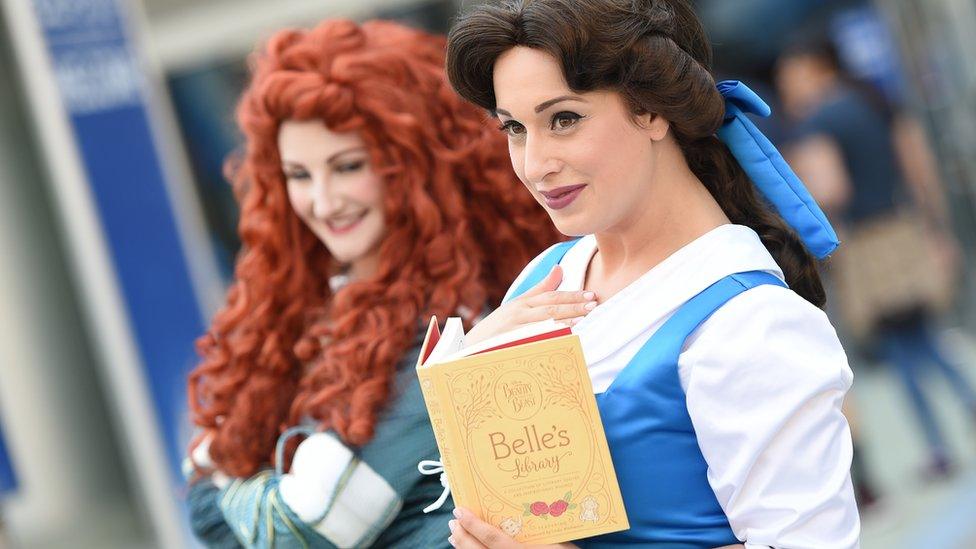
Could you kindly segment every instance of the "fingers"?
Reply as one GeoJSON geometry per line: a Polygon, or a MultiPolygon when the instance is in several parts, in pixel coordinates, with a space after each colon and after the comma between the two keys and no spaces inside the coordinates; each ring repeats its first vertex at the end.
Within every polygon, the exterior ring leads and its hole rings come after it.
{"type": "Polygon", "coordinates": [[[452,530],[453,546],[458,547],[464,547],[496,549],[514,549],[521,546],[513,539],[496,527],[480,519],[470,512],[460,508],[455,511],[456,519],[448,523],[452,530]]]}
{"type": "Polygon", "coordinates": [[[592,292],[548,292],[525,301],[526,308],[520,313],[520,321],[527,323],[550,319],[563,322],[577,320],[592,311],[598,305],[592,292]]]}
{"type": "Polygon", "coordinates": [[[563,274],[561,266],[557,265],[547,274],[547,276],[537,284],[524,293],[524,297],[529,297],[541,294],[547,292],[553,291],[558,287],[562,280],[563,274]]]}
{"type": "Polygon", "coordinates": [[[595,302],[596,295],[592,291],[549,291],[529,297],[524,298],[525,303],[532,307],[542,307],[550,305],[558,305],[595,302]]]}
{"type": "Polygon", "coordinates": [[[481,543],[472,535],[464,530],[464,528],[459,525],[456,520],[453,520],[448,523],[452,528],[452,534],[448,539],[449,544],[458,549],[487,549],[486,546],[481,543]]]}
{"type": "Polygon", "coordinates": [[[470,533],[461,525],[459,520],[455,519],[448,522],[451,535],[448,539],[449,544],[458,549],[487,549],[474,535],[470,533]]]}

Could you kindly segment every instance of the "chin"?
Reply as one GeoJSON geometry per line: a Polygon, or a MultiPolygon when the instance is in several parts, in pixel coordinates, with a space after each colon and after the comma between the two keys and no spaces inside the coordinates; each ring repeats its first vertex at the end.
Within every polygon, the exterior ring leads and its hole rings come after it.
{"type": "Polygon", "coordinates": [[[366,254],[365,250],[340,248],[338,249],[326,246],[335,261],[343,265],[348,265],[358,260],[366,254]]]}
{"type": "Polygon", "coordinates": [[[586,223],[584,220],[568,218],[559,218],[550,214],[550,218],[558,231],[564,235],[570,237],[582,237],[593,233],[594,231],[590,223],[586,223]]]}

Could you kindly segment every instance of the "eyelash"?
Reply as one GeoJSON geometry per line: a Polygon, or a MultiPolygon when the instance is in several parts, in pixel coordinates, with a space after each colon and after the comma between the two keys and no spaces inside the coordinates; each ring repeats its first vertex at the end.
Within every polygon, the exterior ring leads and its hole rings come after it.
{"type": "MultiPolygon", "coordinates": [[[[333,169],[336,173],[343,174],[355,172],[361,170],[365,165],[365,160],[358,160],[336,165],[333,169]]],[[[291,180],[300,180],[309,179],[310,177],[309,173],[305,171],[295,171],[293,172],[285,172],[286,179],[291,180]]]]}
{"type": "MultiPolygon", "coordinates": [[[[554,114],[550,120],[550,129],[553,131],[566,130],[575,126],[578,121],[586,117],[570,111],[562,111],[554,114]],[[556,127],[557,120],[571,120],[574,124],[560,128],[556,127]]],[[[507,120],[499,126],[499,130],[506,133],[511,137],[517,137],[522,134],[513,133],[513,128],[520,127],[524,130],[524,126],[513,120],[507,120]]]]}
{"type": "Polygon", "coordinates": [[[336,165],[334,169],[338,173],[349,173],[354,172],[359,170],[365,166],[365,160],[356,160],[336,165]]]}
{"type": "Polygon", "coordinates": [[[563,129],[567,129],[575,126],[577,122],[585,118],[584,116],[570,111],[562,111],[554,114],[550,122],[550,128],[554,130],[563,129]],[[561,119],[567,119],[573,122],[571,125],[563,128],[555,128],[556,121],[561,119]]]}

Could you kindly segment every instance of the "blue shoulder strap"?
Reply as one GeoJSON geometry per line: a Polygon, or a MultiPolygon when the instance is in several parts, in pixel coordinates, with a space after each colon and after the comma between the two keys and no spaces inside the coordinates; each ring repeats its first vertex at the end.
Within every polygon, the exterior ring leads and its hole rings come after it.
{"type": "Polygon", "coordinates": [[[549,274],[553,267],[559,263],[572,246],[577,243],[579,239],[569,240],[556,245],[546,254],[513,292],[506,301],[509,301],[520,296],[539,283],[549,274]]]}
{"type": "Polygon", "coordinates": [[[628,367],[621,371],[617,378],[622,384],[627,376],[640,376],[642,368],[662,363],[669,364],[676,364],[686,339],[716,311],[731,299],[748,290],[763,285],[777,285],[783,287],[789,286],[775,275],[762,271],[752,271],[730,275],[716,282],[682,305],[647,342],[637,353],[631,362],[634,368],[628,367]]]}

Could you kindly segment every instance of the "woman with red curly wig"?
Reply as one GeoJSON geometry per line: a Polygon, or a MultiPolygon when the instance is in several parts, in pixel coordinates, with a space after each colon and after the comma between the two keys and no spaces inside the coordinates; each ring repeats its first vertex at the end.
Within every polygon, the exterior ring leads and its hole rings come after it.
{"type": "MultiPolygon", "coordinates": [[[[436,478],[417,476],[416,463],[438,455],[414,369],[424,322],[431,315],[461,315],[469,326],[492,304],[497,304],[523,264],[558,237],[544,211],[524,192],[508,164],[504,139],[485,125],[481,111],[457,98],[443,74],[445,39],[385,22],[326,21],[312,30],[284,30],[252,58],[252,78],[238,106],[237,116],[247,147],[231,168],[241,207],[240,232],[243,244],[226,304],[197,345],[203,360],[189,378],[189,399],[193,420],[201,430],[186,462],[194,533],[210,546],[431,546],[445,543],[450,505],[428,516],[420,510],[443,491],[436,478]],[[289,461],[285,441],[294,433],[305,435],[289,461]]],[[[569,320],[571,307],[546,307],[574,297],[551,292],[538,300],[539,310],[569,320]]]]}

